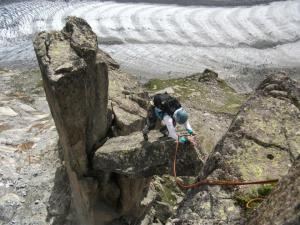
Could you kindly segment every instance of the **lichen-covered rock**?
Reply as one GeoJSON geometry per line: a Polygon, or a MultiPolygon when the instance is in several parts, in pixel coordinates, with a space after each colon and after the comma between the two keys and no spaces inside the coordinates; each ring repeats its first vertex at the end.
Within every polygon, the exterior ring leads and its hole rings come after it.
{"type": "Polygon", "coordinates": [[[130,133],[142,130],[145,122],[147,101],[146,99],[130,94],[133,92],[142,91],[137,79],[128,74],[122,72],[118,70],[109,70],[109,100],[110,98],[109,106],[111,110],[113,115],[112,128],[114,136],[122,136],[130,134],[130,133]]]}
{"type": "MultiPolygon", "coordinates": [[[[244,94],[238,93],[223,81],[216,77],[204,82],[197,82],[202,73],[200,74],[195,74],[188,77],[168,80],[161,80],[155,79],[146,84],[146,88],[150,95],[163,91],[171,91],[173,96],[177,97],[189,113],[189,120],[196,134],[195,138],[197,142],[197,147],[203,159],[206,158],[210,153],[218,142],[226,132],[232,120],[239,109],[246,99],[248,95],[244,94]]],[[[185,195],[185,191],[177,190],[175,182],[173,185],[167,185],[159,179],[155,178],[154,183],[161,183],[161,189],[173,194],[167,194],[163,191],[158,190],[159,195],[163,197],[162,201],[170,204],[176,208],[184,195],[185,195]],[[172,197],[165,197],[170,196],[178,192],[178,196],[179,201],[175,204],[172,197]],[[171,202],[167,199],[172,199],[171,202]]],[[[151,221],[151,216],[147,218],[148,224],[154,224],[158,221],[156,219],[155,208],[152,211],[154,217],[151,221]]],[[[191,183],[194,178],[190,177],[188,178],[182,178],[191,183]]],[[[173,180],[172,177],[168,177],[164,176],[164,180],[173,180]]]]}
{"type": "Polygon", "coordinates": [[[21,205],[21,199],[18,195],[11,193],[9,193],[5,195],[0,197],[0,222],[2,221],[6,223],[10,222],[17,210],[21,205]]]}
{"type": "Polygon", "coordinates": [[[101,50],[100,49],[97,53],[97,58],[101,59],[102,60],[108,65],[109,69],[113,70],[115,69],[119,69],[120,66],[119,65],[110,55],[105,52],[101,50]]]}
{"type": "Polygon", "coordinates": [[[208,73],[216,74],[212,71],[208,70],[205,72],[196,74],[183,78],[164,80],[154,79],[149,81],[146,86],[151,95],[159,91],[171,89],[174,93],[172,95],[178,98],[189,114],[189,120],[196,134],[196,140],[203,156],[207,157],[214,148],[217,143],[227,131],[231,122],[239,110],[241,106],[245,101],[247,97],[247,94],[238,93],[221,79],[217,78],[213,78],[208,82],[198,82],[199,76],[208,73]]]}
{"type": "Polygon", "coordinates": [[[202,74],[199,75],[198,81],[200,82],[204,82],[213,81],[217,79],[218,78],[218,74],[215,72],[209,69],[205,69],[202,74]]]}
{"type": "MultiPolygon", "coordinates": [[[[172,165],[175,149],[175,142],[173,139],[165,138],[158,138],[162,135],[157,132],[152,132],[149,136],[149,141],[144,141],[142,133],[138,132],[127,136],[122,136],[110,139],[100,148],[95,153],[93,160],[93,165],[95,170],[109,171],[133,177],[148,177],[155,175],[172,174],[172,165]]],[[[194,176],[197,174],[202,166],[202,161],[197,150],[193,149],[193,147],[186,145],[181,145],[177,157],[177,175],[194,176]]]]}
{"type": "Polygon", "coordinates": [[[71,167],[80,174],[86,173],[87,167],[87,154],[92,151],[93,146],[106,135],[108,127],[107,120],[108,82],[108,74],[106,64],[100,59],[96,57],[98,51],[97,37],[88,24],[84,20],[70,16],[67,21],[66,26],[62,32],[40,33],[35,40],[34,45],[38,60],[42,73],[46,94],[54,120],[58,129],[64,148],[69,147],[73,149],[66,150],[70,161],[71,167]]]}
{"type": "MultiPolygon", "coordinates": [[[[299,84],[289,78],[285,75],[280,74],[268,77],[259,87],[243,106],[231,125],[227,133],[218,144],[206,162],[201,173],[200,179],[206,178],[220,180],[245,180],[247,181],[256,180],[274,179],[284,177],[299,153],[300,136],[297,127],[300,127],[299,92],[299,84]],[[287,93],[285,97],[272,94],[274,90],[279,90],[287,93]]],[[[256,186],[249,186],[241,188],[209,187],[197,189],[189,195],[181,206],[178,211],[177,219],[173,220],[173,224],[239,224],[243,224],[245,216],[243,208],[236,204],[235,199],[235,193],[240,192],[245,193],[258,187],[256,186]]]]}
{"type": "Polygon", "coordinates": [[[56,225],[63,225],[74,224],[71,217],[68,217],[69,210],[51,214],[49,212],[55,212],[57,207],[50,203],[49,198],[55,200],[55,205],[65,206],[68,210],[70,194],[68,191],[63,191],[63,195],[57,195],[57,186],[65,186],[69,189],[67,180],[57,179],[58,169],[63,166],[59,156],[58,145],[58,136],[42,89],[39,82],[41,78],[39,73],[35,70],[29,71],[19,71],[15,70],[5,71],[0,70],[0,106],[12,109],[19,116],[11,116],[4,112],[0,112],[0,210],[0,224],[34,224],[38,225],[51,224],[52,221],[57,221],[56,225]],[[61,223],[55,219],[60,216],[61,223]]]}
{"type": "Polygon", "coordinates": [[[246,225],[296,225],[300,224],[300,157],[298,157],[286,176],[279,182],[277,186],[269,196],[255,212],[250,218],[250,220],[246,225]]]}
{"type": "Polygon", "coordinates": [[[106,137],[109,125],[107,113],[108,93],[108,68],[102,57],[97,57],[100,55],[98,47],[97,37],[88,24],[82,19],[74,17],[68,17],[65,28],[60,32],[42,32],[37,35],[34,42],[34,47],[42,74],[46,95],[60,138],[64,151],[64,158],[72,192],[72,199],[81,224],[95,224],[95,218],[96,210],[93,206],[97,192],[97,181],[91,177],[86,177],[90,166],[88,160],[94,147],[100,141],[106,137]]]}
{"type": "Polygon", "coordinates": [[[124,97],[120,98],[121,97],[115,97],[112,101],[112,105],[111,103],[113,113],[114,115],[114,119],[115,135],[118,136],[124,136],[137,131],[141,131],[142,130],[145,123],[146,114],[147,114],[145,109],[141,108],[137,103],[128,98],[124,97]]]}
{"type": "MultiPolygon", "coordinates": [[[[84,20],[74,17],[68,17],[66,27],[60,32],[40,33],[36,38],[34,45],[42,74],[47,98],[60,138],[64,150],[63,155],[70,184],[72,200],[71,204],[76,210],[80,224],[90,225],[99,224],[120,224],[123,220],[131,223],[138,220],[145,212],[148,206],[141,206],[141,202],[147,193],[147,189],[151,178],[146,177],[129,177],[124,173],[118,170],[118,163],[115,168],[94,170],[98,165],[93,165],[93,151],[104,143],[109,135],[125,135],[142,129],[146,111],[135,102],[125,96],[122,91],[136,86],[136,81],[116,70],[118,66],[109,56],[98,49],[97,38],[89,25],[84,20]],[[108,78],[112,82],[108,93],[108,78]],[[109,127],[114,127],[117,132],[110,132],[109,127]],[[108,109],[108,98],[111,104],[108,109]]],[[[55,208],[65,209],[64,206],[53,204],[53,210],[49,214],[55,214],[55,208]]],[[[57,214],[54,221],[62,221],[61,215],[57,214]]],[[[120,150],[123,143],[117,143],[120,150]]],[[[106,161],[96,163],[105,165],[106,161]]]]}

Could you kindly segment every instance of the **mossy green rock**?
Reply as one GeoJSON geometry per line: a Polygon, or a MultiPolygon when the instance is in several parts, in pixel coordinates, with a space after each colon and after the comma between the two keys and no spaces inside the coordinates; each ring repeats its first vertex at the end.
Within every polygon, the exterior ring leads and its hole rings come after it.
{"type": "MultiPolygon", "coordinates": [[[[230,180],[253,181],[269,179],[279,179],[285,176],[295,160],[299,156],[300,142],[299,130],[300,124],[300,88],[298,83],[290,79],[285,74],[277,74],[267,78],[241,108],[238,114],[231,124],[227,133],[217,145],[206,162],[201,173],[200,179],[206,178],[220,180],[230,180]]],[[[182,222],[172,224],[199,224],[199,220],[204,224],[244,224],[246,220],[245,216],[245,212],[235,201],[235,193],[248,193],[259,186],[244,186],[242,187],[229,188],[223,187],[210,187],[199,189],[188,196],[178,211],[177,219],[182,222]],[[203,205],[207,205],[207,212],[204,212],[203,205]]]]}
{"type": "Polygon", "coordinates": [[[270,195],[269,195],[267,200],[263,202],[259,208],[252,214],[248,223],[247,221],[247,225],[295,225],[299,224],[300,220],[300,208],[299,210],[300,202],[300,157],[298,157],[295,162],[293,166],[289,171],[286,177],[284,177],[270,195]]]}
{"type": "MultiPolygon", "coordinates": [[[[161,134],[157,131],[149,133],[149,141],[145,141],[141,132],[136,132],[126,136],[121,136],[109,139],[105,144],[96,151],[93,160],[93,165],[95,170],[112,172],[136,178],[145,177],[150,177],[154,175],[172,174],[172,164],[176,145],[173,139],[161,137],[161,134]]],[[[198,152],[189,145],[180,145],[178,150],[177,159],[177,174],[187,176],[196,176],[199,172],[203,164],[198,152]]]]}
{"type": "Polygon", "coordinates": [[[146,85],[149,91],[158,91],[164,89],[168,87],[172,87],[175,92],[175,96],[177,96],[181,101],[187,105],[187,107],[192,107],[196,109],[205,110],[218,114],[218,113],[231,114],[235,115],[238,111],[241,105],[246,99],[247,95],[238,93],[232,88],[224,81],[220,79],[215,78],[211,78],[210,82],[199,82],[198,79],[203,74],[197,74],[184,78],[166,80],[154,79],[149,81],[146,85]]]}
{"type": "MultiPolygon", "coordinates": [[[[202,73],[197,73],[185,78],[182,78],[166,80],[154,79],[149,81],[145,86],[152,94],[168,88],[174,90],[174,96],[176,96],[187,110],[190,117],[189,119],[196,134],[196,139],[198,146],[201,150],[204,157],[207,157],[211,151],[212,151],[216,144],[226,132],[232,120],[245,100],[247,99],[248,95],[240,93],[238,93],[224,81],[213,75],[208,77],[205,71],[202,73]],[[206,79],[199,79],[204,77],[206,79]]],[[[215,74],[212,70],[211,73],[215,74]]]]}

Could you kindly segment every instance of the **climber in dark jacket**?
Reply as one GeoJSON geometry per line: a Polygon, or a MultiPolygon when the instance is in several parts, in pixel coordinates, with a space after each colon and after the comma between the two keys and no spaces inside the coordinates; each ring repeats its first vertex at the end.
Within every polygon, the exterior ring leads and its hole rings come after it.
{"type": "Polygon", "coordinates": [[[186,143],[189,141],[193,142],[192,138],[189,140],[185,137],[178,137],[177,133],[175,128],[177,123],[184,126],[187,132],[191,135],[193,134],[193,130],[188,120],[188,115],[186,111],[182,107],[178,100],[167,93],[162,94],[157,94],[154,96],[153,103],[148,110],[148,114],[145,126],[143,130],[144,139],[148,141],[148,134],[150,130],[154,129],[157,119],[161,120],[166,127],[168,132],[168,136],[172,138],[181,143],[186,143]]]}

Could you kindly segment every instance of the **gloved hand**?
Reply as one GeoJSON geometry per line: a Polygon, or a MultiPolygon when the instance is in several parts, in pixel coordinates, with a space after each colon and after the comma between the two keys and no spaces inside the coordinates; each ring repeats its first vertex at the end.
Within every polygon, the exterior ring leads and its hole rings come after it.
{"type": "Polygon", "coordinates": [[[191,143],[193,146],[197,144],[196,143],[194,137],[195,136],[188,136],[187,138],[185,137],[180,137],[179,139],[179,143],[184,144],[191,143]]]}
{"type": "Polygon", "coordinates": [[[179,137],[179,141],[178,139],[179,143],[184,144],[188,142],[188,139],[185,137],[183,137],[185,136],[179,137]]]}
{"type": "Polygon", "coordinates": [[[192,135],[193,134],[193,130],[189,129],[187,129],[188,134],[192,135]]]}

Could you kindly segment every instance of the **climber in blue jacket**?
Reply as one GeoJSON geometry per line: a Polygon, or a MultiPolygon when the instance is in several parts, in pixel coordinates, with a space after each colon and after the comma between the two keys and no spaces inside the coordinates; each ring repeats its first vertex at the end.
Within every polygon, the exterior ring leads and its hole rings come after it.
{"type": "Polygon", "coordinates": [[[172,138],[181,143],[188,143],[189,141],[194,145],[194,140],[192,136],[193,134],[193,130],[188,120],[188,115],[186,111],[182,107],[178,100],[167,93],[161,94],[155,94],[153,101],[154,104],[149,108],[145,126],[143,130],[144,139],[148,141],[148,134],[150,130],[154,129],[157,119],[161,120],[165,127],[159,131],[165,134],[164,128],[167,128],[168,136],[172,138]],[[175,128],[177,123],[184,126],[190,137],[188,138],[184,136],[178,137],[177,133],[175,128]]]}

